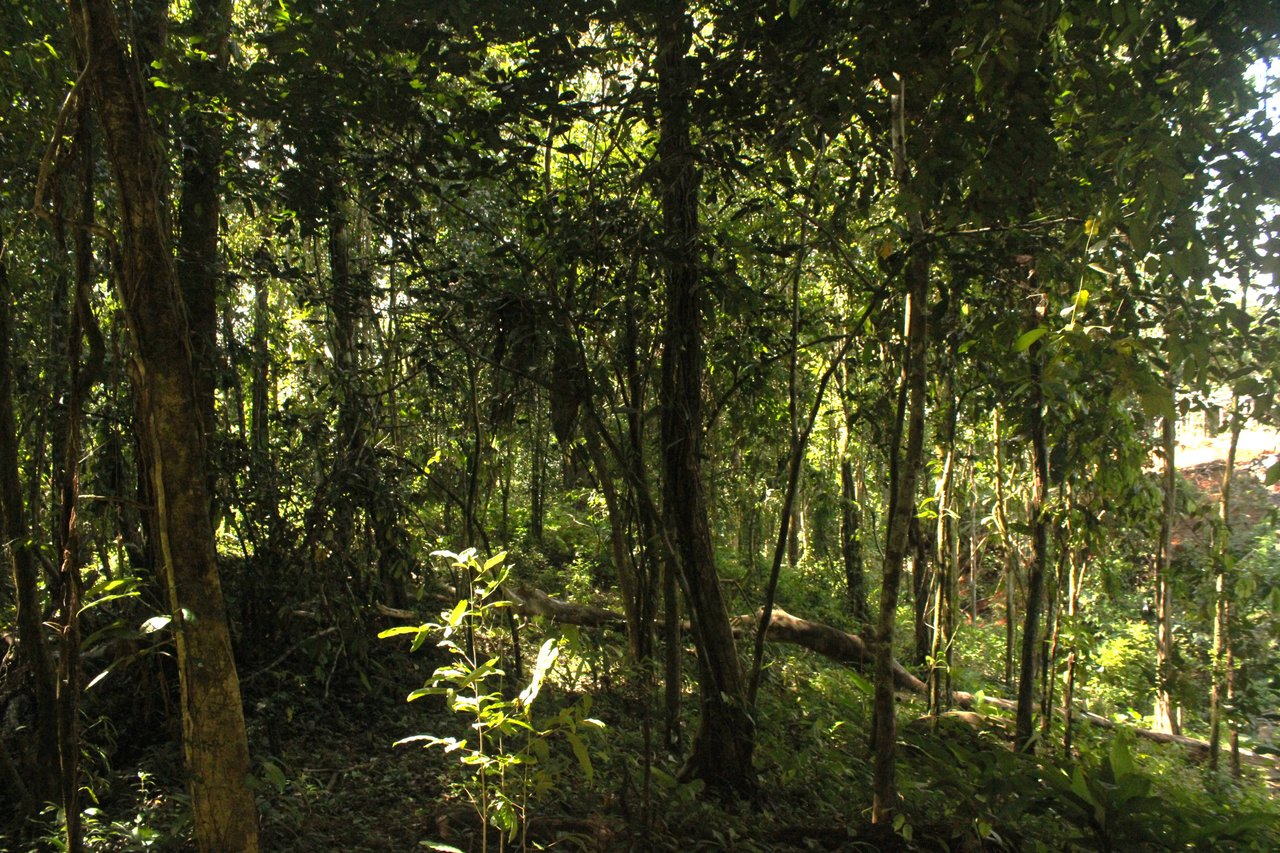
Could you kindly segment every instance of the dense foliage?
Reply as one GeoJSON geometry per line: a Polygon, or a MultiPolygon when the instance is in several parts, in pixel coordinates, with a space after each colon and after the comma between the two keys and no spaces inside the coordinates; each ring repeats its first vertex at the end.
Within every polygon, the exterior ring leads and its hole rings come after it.
{"type": "Polygon", "coordinates": [[[1280,14],[1274,4],[1193,0],[992,2],[467,2],[10,0],[0,15],[0,520],[9,568],[0,584],[0,796],[12,849],[403,849],[421,839],[463,847],[576,843],[587,849],[1275,849],[1280,843],[1271,727],[1280,711],[1280,537],[1275,393],[1280,381],[1280,148],[1275,80],[1280,14]],[[1193,438],[1216,453],[1182,465],[1193,438]]]}

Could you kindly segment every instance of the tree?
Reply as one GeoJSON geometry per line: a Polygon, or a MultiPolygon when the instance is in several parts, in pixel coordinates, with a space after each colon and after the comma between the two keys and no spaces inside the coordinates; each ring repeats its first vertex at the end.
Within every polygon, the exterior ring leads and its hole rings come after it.
{"type": "Polygon", "coordinates": [[[702,320],[705,286],[700,273],[698,169],[690,133],[689,100],[697,85],[697,61],[689,55],[692,38],[692,20],[682,0],[676,0],[656,24],[660,123],[658,148],[661,204],[663,215],[666,304],[661,388],[665,523],[671,537],[690,610],[698,655],[702,711],[700,727],[687,767],[711,788],[734,794],[752,794],[755,784],[752,762],[753,724],[747,711],[745,686],[717,574],[701,479],[703,364],[702,320]]]}
{"type": "Polygon", "coordinates": [[[92,57],[85,78],[100,124],[121,207],[119,284],[127,321],[135,344],[147,441],[153,457],[153,488],[157,499],[161,552],[166,568],[179,661],[184,748],[199,846],[202,851],[257,851],[257,810],[248,782],[250,767],[239,687],[220,583],[210,510],[205,450],[206,440],[186,324],[170,240],[160,144],[147,109],[140,78],[122,43],[120,25],[110,0],[71,0],[68,5],[73,31],[84,55],[92,57]]]}
{"type": "Polygon", "coordinates": [[[899,209],[906,220],[911,241],[904,273],[905,295],[905,323],[901,374],[898,387],[898,404],[890,462],[889,485],[890,498],[876,642],[875,684],[872,739],[874,746],[872,823],[884,824],[893,816],[896,799],[896,740],[895,681],[893,671],[894,628],[902,567],[907,553],[910,523],[916,514],[916,485],[923,460],[924,442],[928,302],[931,256],[919,206],[921,197],[912,181],[906,150],[906,84],[901,76],[897,76],[891,96],[894,173],[898,185],[899,209]]]}

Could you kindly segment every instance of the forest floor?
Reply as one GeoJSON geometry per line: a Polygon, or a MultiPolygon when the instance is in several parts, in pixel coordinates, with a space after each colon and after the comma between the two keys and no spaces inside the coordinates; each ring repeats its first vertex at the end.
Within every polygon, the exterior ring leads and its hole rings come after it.
{"type": "MultiPolygon", "coordinates": [[[[362,670],[333,679],[275,668],[251,677],[245,685],[247,717],[262,817],[264,850],[282,853],[400,853],[442,843],[464,850],[480,850],[473,808],[449,780],[458,776],[456,754],[394,742],[419,733],[447,734],[459,726],[436,697],[408,704],[404,697],[426,681],[443,656],[429,647],[410,655],[401,643],[382,641],[372,647],[362,670]]],[[[658,794],[650,821],[663,845],[638,847],[629,834],[640,798],[627,768],[640,748],[636,700],[622,684],[602,684],[596,694],[595,714],[616,725],[606,737],[619,755],[607,781],[585,786],[578,774],[567,773],[563,790],[552,790],[532,850],[694,849],[678,840],[697,839],[696,849],[735,849],[734,826],[752,834],[747,849],[788,850],[868,849],[843,840],[839,816],[813,814],[818,799],[804,796],[844,772],[853,785],[862,771],[814,767],[814,762],[850,762],[862,740],[858,708],[830,708],[831,725],[809,719],[810,709],[780,702],[761,723],[760,766],[775,783],[776,800],[751,816],[700,809],[673,788],[658,794]],[[807,824],[793,825],[797,815],[808,815],[807,824]]],[[[181,760],[175,732],[155,732],[150,751],[107,760],[104,772],[117,780],[101,803],[92,850],[184,850],[190,830],[181,783],[181,760]]],[[[1280,506],[1280,486],[1264,487],[1262,478],[1280,449],[1276,433],[1244,433],[1236,467],[1236,523],[1241,531],[1263,522],[1280,506]]],[[[1179,449],[1180,472],[1198,490],[1207,509],[1217,503],[1227,449],[1220,438],[1195,440],[1179,449]]],[[[778,664],[779,690],[785,693],[801,682],[811,691],[840,670],[814,657],[778,664]],[[792,677],[780,674],[797,665],[804,671],[792,677]]],[[[1212,528],[1210,512],[1187,523],[1177,532],[1185,547],[1206,546],[1212,528]]],[[[655,764],[667,780],[679,769],[676,757],[658,754],[655,764]]],[[[0,830],[0,851],[24,849],[7,847],[0,830]]]]}

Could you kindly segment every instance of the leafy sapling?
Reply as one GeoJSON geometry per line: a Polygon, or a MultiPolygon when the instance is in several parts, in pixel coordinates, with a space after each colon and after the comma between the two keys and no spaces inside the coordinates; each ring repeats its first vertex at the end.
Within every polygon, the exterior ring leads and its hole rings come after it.
{"type": "Polygon", "coordinates": [[[467,596],[441,616],[442,621],[389,629],[378,635],[382,638],[413,634],[411,650],[418,650],[429,636],[439,636],[438,646],[448,651],[451,661],[437,668],[424,686],[408,694],[408,702],[432,695],[443,696],[448,710],[469,720],[472,737],[460,738],[420,734],[397,741],[396,745],[418,743],[456,754],[466,778],[460,786],[481,819],[481,846],[486,850],[490,825],[500,831],[499,847],[521,835],[523,849],[528,804],[553,786],[549,741],[556,736],[564,736],[588,780],[594,772],[579,731],[604,725],[589,716],[590,698],[586,696],[540,725],[533,715],[533,705],[560,654],[560,640],[548,639],[541,646],[529,683],[512,699],[500,690],[505,676],[497,658],[481,654],[482,638],[498,628],[498,610],[511,605],[500,593],[508,575],[503,552],[481,563],[473,548],[458,554],[442,551],[433,554],[451,560],[453,569],[467,580],[467,596]]]}

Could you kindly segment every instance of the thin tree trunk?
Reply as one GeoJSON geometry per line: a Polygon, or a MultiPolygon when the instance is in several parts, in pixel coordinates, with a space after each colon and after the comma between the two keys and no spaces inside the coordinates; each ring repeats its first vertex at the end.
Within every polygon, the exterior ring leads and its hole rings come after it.
{"type": "Polygon", "coordinates": [[[847,602],[853,619],[860,626],[868,625],[870,620],[863,563],[862,547],[859,530],[861,519],[861,507],[856,482],[856,472],[847,445],[841,456],[841,552],[845,574],[847,602]]]}
{"type": "Polygon", "coordinates": [[[1005,651],[1004,656],[1004,682],[1007,688],[1012,688],[1016,640],[1016,573],[1019,560],[1008,523],[1004,488],[1003,447],[1000,412],[998,407],[994,412],[995,458],[995,485],[996,489],[995,518],[1002,542],[1004,554],[1005,651]]]}
{"type": "MultiPolygon", "coordinates": [[[[1176,406],[1175,411],[1165,415],[1162,420],[1161,444],[1164,457],[1162,479],[1164,496],[1159,545],[1155,569],[1157,637],[1156,648],[1156,674],[1155,731],[1180,735],[1180,725],[1173,697],[1173,669],[1172,594],[1170,579],[1172,560],[1172,533],[1176,512],[1176,486],[1177,478],[1175,461],[1176,431],[1176,406]]],[[[1174,387],[1170,375],[1170,389],[1174,387]]]]}
{"type": "Polygon", "coordinates": [[[35,721],[35,772],[27,781],[31,795],[39,802],[54,798],[59,790],[58,714],[54,671],[44,638],[42,606],[40,602],[38,568],[27,522],[19,471],[20,452],[14,415],[12,346],[13,340],[12,310],[13,296],[6,268],[0,255],[0,522],[15,589],[16,623],[20,653],[25,659],[32,675],[35,721]]]}
{"type": "Polygon", "coordinates": [[[93,173],[94,158],[87,109],[80,113],[75,143],[79,154],[79,180],[78,221],[73,242],[75,276],[71,320],[67,333],[66,353],[69,376],[66,410],[66,430],[59,476],[60,526],[56,537],[59,548],[62,601],[62,652],[58,676],[59,742],[62,776],[62,801],[65,818],[65,838],[68,851],[82,850],[82,820],[79,804],[80,780],[80,664],[81,642],[80,618],[82,590],[81,551],[78,511],[84,406],[90,390],[101,377],[106,348],[92,310],[93,256],[90,234],[95,208],[93,173]],[[91,344],[88,359],[84,360],[83,346],[86,336],[91,344]]]}
{"type": "Polygon", "coordinates": [[[980,574],[979,557],[978,514],[979,496],[977,484],[976,469],[976,429],[975,426],[974,440],[971,446],[971,459],[968,470],[970,515],[969,534],[969,565],[971,612],[971,623],[977,625],[979,613],[979,582],[980,574]]]}
{"type": "Polygon", "coordinates": [[[890,458],[890,497],[879,615],[876,634],[872,735],[873,750],[872,824],[885,824],[891,821],[896,805],[896,736],[894,659],[894,629],[902,571],[907,552],[911,520],[916,516],[916,484],[923,463],[927,335],[927,303],[930,269],[930,258],[924,226],[917,207],[908,201],[910,175],[906,157],[904,85],[899,76],[892,98],[892,129],[895,173],[908,217],[912,240],[906,265],[905,342],[899,386],[898,407],[890,458]]]}
{"type": "Polygon", "coordinates": [[[543,541],[545,512],[544,507],[544,490],[546,459],[546,445],[545,428],[542,423],[543,407],[540,390],[535,386],[533,390],[532,413],[530,420],[531,437],[530,454],[528,538],[536,546],[541,547],[543,541]]]}
{"type": "Polygon", "coordinates": [[[1032,495],[1028,507],[1028,518],[1032,531],[1033,552],[1027,582],[1016,715],[1016,742],[1019,749],[1026,752],[1034,751],[1034,692],[1036,677],[1036,646],[1039,636],[1044,584],[1048,561],[1048,542],[1045,512],[1048,484],[1048,456],[1044,420],[1044,401],[1042,383],[1042,341],[1035,341],[1028,352],[1031,366],[1028,425],[1032,447],[1033,465],[1032,495]]]}
{"type": "Polygon", "coordinates": [[[212,435],[218,357],[216,341],[217,298],[221,283],[219,253],[221,125],[211,106],[212,94],[227,66],[231,0],[192,0],[192,29],[201,37],[200,48],[209,55],[207,60],[192,64],[191,73],[198,103],[189,104],[183,116],[181,190],[178,214],[177,271],[187,317],[198,404],[206,436],[212,435]]]}
{"type": "Polygon", "coordinates": [[[953,490],[955,462],[955,439],[958,417],[958,405],[954,397],[953,368],[948,354],[941,395],[945,411],[939,443],[943,458],[943,465],[936,492],[935,573],[934,618],[928,675],[930,714],[938,715],[950,707],[952,644],[955,628],[955,586],[958,569],[954,545],[956,532],[953,490]]]}
{"type": "Polygon", "coordinates": [[[1209,766],[1215,770],[1219,767],[1219,761],[1224,698],[1229,697],[1228,653],[1231,642],[1231,599],[1227,576],[1227,569],[1230,557],[1232,481],[1243,420],[1238,410],[1238,397],[1233,394],[1229,419],[1230,439],[1221,488],[1214,558],[1215,588],[1215,616],[1213,634],[1212,682],[1210,700],[1210,733],[1209,766]]]}
{"type": "Polygon", "coordinates": [[[1066,562],[1067,548],[1059,535],[1056,569],[1050,579],[1050,588],[1045,596],[1046,626],[1041,646],[1041,669],[1040,734],[1042,742],[1048,743],[1052,724],[1056,685],[1055,675],[1059,653],[1060,611],[1058,600],[1062,586],[1062,575],[1066,562]]]}
{"type": "Polygon", "coordinates": [[[933,546],[918,516],[914,514],[910,522],[909,535],[912,557],[913,632],[914,636],[914,663],[919,667],[925,667],[933,642],[932,627],[929,620],[930,606],[930,596],[934,580],[932,561],[933,546]]]}
{"type": "Polygon", "coordinates": [[[92,57],[86,77],[99,118],[121,208],[120,289],[126,320],[134,340],[142,383],[139,389],[146,441],[152,451],[154,488],[157,499],[161,549],[168,573],[181,683],[184,746],[198,847],[208,853],[258,851],[258,812],[247,781],[251,771],[239,687],[219,578],[206,472],[205,439],[181,296],[175,271],[165,202],[160,142],[147,111],[141,79],[122,42],[113,4],[108,0],[68,0],[72,28],[86,55],[92,57]]]}
{"type": "Polygon", "coordinates": [[[657,62],[659,119],[658,170],[665,239],[666,316],[662,374],[662,434],[664,453],[664,510],[689,604],[699,662],[702,712],[699,733],[686,769],[713,789],[728,794],[752,794],[755,786],[752,758],[754,742],[753,722],[747,712],[745,686],[717,573],[701,478],[702,389],[704,358],[702,346],[702,293],[705,287],[700,270],[698,185],[700,177],[691,140],[690,99],[697,86],[698,66],[690,54],[693,24],[684,0],[673,0],[657,17],[657,62]]]}
{"type": "Polygon", "coordinates": [[[1064,725],[1063,748],[1065,757],[1071,757],[1074,719],[1073,708],[1078,655],[1077,624],[1080,594],[1085,569],[1087,562],[1073,549],[1068,560],[1068,586],[1067,609],[1069,636],[1069,647],[1063,692],[1063,705],[1064,725]]]}
{"type": "Polygon", "coordinates": [[[794,425],[788,462],[788,478],[784,493],[779,532],[775,547],[754,644],[753,660],[747,695],[749,707],[755,707],[762,669],[765,636],[773,608],[782,565],[784,547],[787,541],[790,521],[808,441],[819,414],[829,380],[843,359],[852,339],[849,339],[827,368],[820,380],[805,423],[802,429],[794,425]]]}

